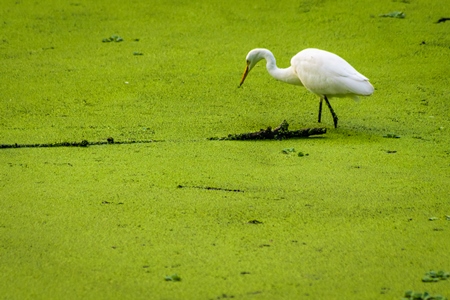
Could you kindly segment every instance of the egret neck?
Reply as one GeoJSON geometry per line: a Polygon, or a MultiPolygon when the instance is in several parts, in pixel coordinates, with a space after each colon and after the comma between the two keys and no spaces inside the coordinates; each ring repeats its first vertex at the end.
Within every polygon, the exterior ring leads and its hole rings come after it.
{"type": "MultiPolygon", "coordinates": [[[[267,70],[272,77],[280,81],[295,85],[303,85],[296,73],[293,67],[291,66],[287,68],[278,68],[276,64],[276,60],[272,52],[267,49],[258,48],[260,49],[255,49],[253,53],[254,57],[247,57],[248,65],[248,69],[247,74],[256,64],[256,63],[263,59],[267,60],[266,61],[266,66],[267,70]]],[[[243,83],[243,79],[241,83],[243,83]]]]}

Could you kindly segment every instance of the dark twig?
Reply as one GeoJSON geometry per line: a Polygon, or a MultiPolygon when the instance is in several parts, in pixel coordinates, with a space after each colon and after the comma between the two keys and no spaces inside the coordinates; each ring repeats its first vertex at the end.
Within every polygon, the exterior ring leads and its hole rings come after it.
{"type": "Polygon", "coordinates": [[[30,144],[0,144],[0,149],[17,148],[36,148],[57,147],[85,147],[97,145],[116,144],[129,144],[144,143],[148,143],[157,142],[154,140],[141,140],[121,141],[117,142],[110,136],[106,141],[102,141],[90,142],[86,140],[82,140],[81,142],[68,142],[52,143],[30,144]]]}
{"type": "Polygon", "coordinates": [[[254,132],[238,134],[231,134],[227,137],[219,138],[209,138],[209,140],[255,140],[278,139],[301,138],[308,137],[314,135],[320,135],[326,133],[326,128],[308,128],[297,130],[292,131],[288,129],[289,125],[285,119],[279,126],[272,130],[272,128],[262,129],[258,132],[254,132]]]}
{"type": "Polygon", "coordinates": [[[450,18],[444,17],[442,18],[441,18],[435,23],[440,23],[448,21],[450,21],[450,18]]]}
{"type": "Polygon", "coordinates": [[[208,190],[224,191],[229,192],[241,192],[243,193],[245,191],[238,189],[230,189],[218,187],[204,186],[188,186],[178,185],[177,188],[192,188],[208,190]]]}

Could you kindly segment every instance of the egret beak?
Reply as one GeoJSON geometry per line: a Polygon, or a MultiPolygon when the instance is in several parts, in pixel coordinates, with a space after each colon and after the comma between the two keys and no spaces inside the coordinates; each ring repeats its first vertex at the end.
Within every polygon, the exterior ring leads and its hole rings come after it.
{"type": "Polygon", "coordinates": [[[244,82],[250,70],[249,68],[249,64],[247,61],[247,65],[241,80],[239,87],[242,86],[242,85],[244,82]]]}

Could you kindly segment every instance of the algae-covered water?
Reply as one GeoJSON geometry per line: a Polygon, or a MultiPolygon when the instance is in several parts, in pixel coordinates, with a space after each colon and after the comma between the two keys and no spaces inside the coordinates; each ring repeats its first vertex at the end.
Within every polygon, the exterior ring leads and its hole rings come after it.
{"type": "Polygon", "coordinates": [[[450,131],[449,110],[450,86],[450,21],[437,23],[438,19],[450,16],[450,9],[445,0],[425,1],[188,1],[4,1],[0,8],[0,144],[24,144],[114,140],[118,141],[155,140],[151,143],[70,147],[0,149],[0,299],[401,299],[408,290],[450,297],[450,279],[423,283],[422,278],[431,270],[450,272],[450,131]],[[331,99],[332,105],[339,117],[339,128],[334,129],[331,115],[325,109],[321,124],[317,123],[318,98],[303,88],[284,84],[270,78],[261,62],[249,75],[243,88],[238,88],[248,50],[258,47],[268,48],[275,54],[279,67],[287,67],[291,57],[304,48],[315,47],[339,54],[370,79],[376,93],[356,103],[350,99],[331,99]],[[279,124],[286,119],[292,129],[325,126],[329,130],[324,136],[278,141],[212,141],[207,138],[254,131],[279,124]],[[404,18],[379,17],[392,12],[404,12],[404,18]]]}

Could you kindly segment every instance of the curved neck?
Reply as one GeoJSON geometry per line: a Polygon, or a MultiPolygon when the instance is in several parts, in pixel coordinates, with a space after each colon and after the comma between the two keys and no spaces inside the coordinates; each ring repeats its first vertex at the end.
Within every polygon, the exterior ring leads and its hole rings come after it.
{"type": "Polygon", "coordinates": [[[263,57],[266,61],[266,67],[269,74],[277,80],[292,84],[298,85],[302,85],[298,77],[292,67],[284,68],[278,68],[276,64],[276,60],[272,52],[266,49],[260,49],[261,60],[263,57]]]}

